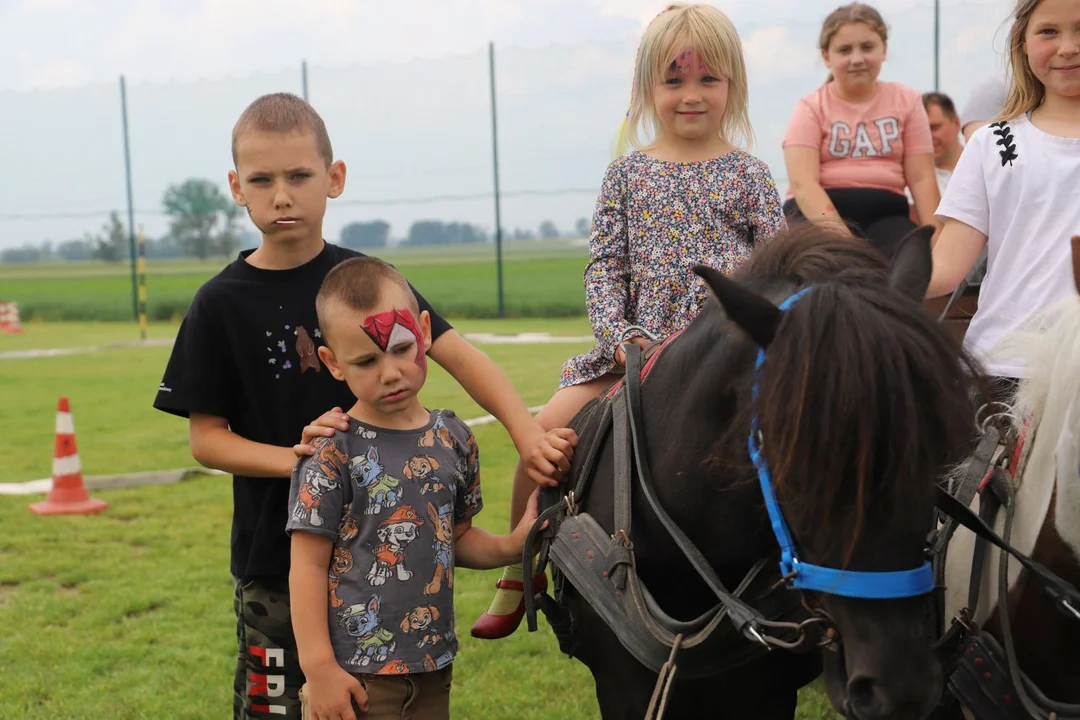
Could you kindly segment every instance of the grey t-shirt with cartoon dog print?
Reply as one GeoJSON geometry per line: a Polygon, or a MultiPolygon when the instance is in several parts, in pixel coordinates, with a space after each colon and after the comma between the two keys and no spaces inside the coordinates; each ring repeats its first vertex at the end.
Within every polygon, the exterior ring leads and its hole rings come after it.
{"type": "Polygon", "coordinates": [[[371,427],[351,418],[348,431],[315,441],[316,453],[297,463],[292,476],[287,530],[310,532],[333,539],[332,561],[328,570],[328,613],[330,637],[338,663],[350,673],[401,674],[439,670],[451,663],[458,649],[453,613],[454,524],[469,519],[482,509],[477,442],[467,425],[450,410],[435,410],[425,428],[403,431],[371,427]]]}

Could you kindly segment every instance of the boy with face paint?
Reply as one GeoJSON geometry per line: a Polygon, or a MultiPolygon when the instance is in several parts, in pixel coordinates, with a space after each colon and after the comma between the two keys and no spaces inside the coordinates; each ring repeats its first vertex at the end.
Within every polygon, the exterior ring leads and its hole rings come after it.
{"type": "Polygon", "coordinates": [[[469,428],[449,410],[428,410],[418,399],[428,373],[425,352],[431,345],[431,321],[399,272],[376,258],[347,259],[328,273],[315,302],[325,343],[317,352],[332,377],[347,384],[357,401],[348,411],[348,428],[314,441],[315,453],[296,464],[291,481],[288,529],[291,534],[290,596],[298,656],[307,681],[302,693],[302,718],[354,718],[358,710],[371,718],[403,718],[406,705],[412,717],[448,718],[452,665],[458,647],[454,624],[453,585],[455,567],[494,568],[520,561],[526,536],[537,516],[535,490],[525,516],[509,536],[495,536],[473,526],[471,519],[482,508],[478,446],[469,428]]]}
{"type": "MultiPolygon", "coordinates": [[[[311,453],[310,440],[349,427],[342,410],[356,401],[345,384],[333,378],[320,353],[325,333],[316,316],[315,300],[325,276],[339,263],[363,254],[323,240],[323,222],[328,202],[345,192],[346,166],[334,156],[327,129],[320,115],[303,99],[285,92],[256,98],[237,121],[232,134],[233,169],[227,175],[232,196],[262,234],[259,248],[244,251],[198,290],[181,325],[154,402],[154,408],[188,419],[191,453],[200,464],[232,474],[232,522],[230,542],[230,572],[234,580],[233,606],[237,616],[237,660],[233,686],[233,719],[267,718],[297,720],[300,716],[299,690],[304,682],[290,622],[289,597],[290,539],[286,532],[291,474],[299,454],[311,453]]],[[[569,430],[553,444],[494,361],[464,339],[412,288],[412,317],[424,326],[424,348],[484,409],[504,424],[529,472],[545,478],[568,468],[575,438],[569,430]]],[[[369,478],[376,504],[392,513],[398,490],[391,476],[369,478]]],[[[329,488],[318,483],[308,486],[302,500],[312,523],[322,518],[318,497],[329,488]]],[[[320,460],[326,466],[334,459],[323,450],[320,460]]],[[[347,620],[351,628],[360,620],[356,613],[347,620]]],[[[405,536],[388,534],[386,542],[405,536]]]]}

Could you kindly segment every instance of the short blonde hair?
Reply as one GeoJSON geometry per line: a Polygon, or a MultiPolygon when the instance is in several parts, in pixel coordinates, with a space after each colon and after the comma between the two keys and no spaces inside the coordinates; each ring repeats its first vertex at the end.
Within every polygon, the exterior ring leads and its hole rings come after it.
{"type": "Polygon", "coordinates": [[[624,133],[616,152],[620,155],[627,145],[636,148],[642,147],[640,136],[644,125],[652,133],[656,133],[660,126],[653,99],[653,86],[662,79],[666,70],[680,52],[692,48],[711,71],[729,79],[727,104],[721,124],[721,136],[730,143],[749,149],[753,143],[753,131],[749,120],[747,75],[741,40],[731,20],[717,8],[706,4],[673,4],[666,7],[647,27],[638,49],[633,80],[631,102],[626,116],[624,133]]]}
{"type": "Polygon", "coordinates": [[[998,121],[1015,119],[1039,107],[1045,99],[1045,87],[1031,69],[1024,48],[1025,37],[1031,16],[1041,0],[1017,0],[1012,16],[1013,20],[1007,39],[1007,60],[1009,68],[1006,101],[1001,111],[994,119],[998,121]]]}

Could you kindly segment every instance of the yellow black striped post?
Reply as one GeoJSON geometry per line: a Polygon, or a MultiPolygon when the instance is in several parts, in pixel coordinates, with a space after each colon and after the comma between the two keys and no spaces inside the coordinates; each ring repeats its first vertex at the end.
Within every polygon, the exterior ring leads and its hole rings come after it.
{"type": "Polygon", "coordinates": [[[137,262],[138,284],[138,310],[141,340],[147,340],[146,271],[145,246],[145,235],[141,225],[138,234],[138,249],[137,262]]]}

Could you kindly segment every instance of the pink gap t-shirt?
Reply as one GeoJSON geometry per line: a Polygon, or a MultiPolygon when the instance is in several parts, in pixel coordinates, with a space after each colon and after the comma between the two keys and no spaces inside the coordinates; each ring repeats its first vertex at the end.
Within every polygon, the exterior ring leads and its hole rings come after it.
{"type": "MultiPolygon", "coordinates": [[[[800,99],[791,118],[782,146],[806,146],[820,149],[820,183],[823,188],[873,187],[904,193],[906,183],[902,160],[906,154],[934,153],[928,118],[919,92],[899,83],[879,82],[877,95],[868,103],[852,104],[837,97],[833,81],[800,99]]],[[[787,197],[793,197],[789,187],[787,197]]]]}

